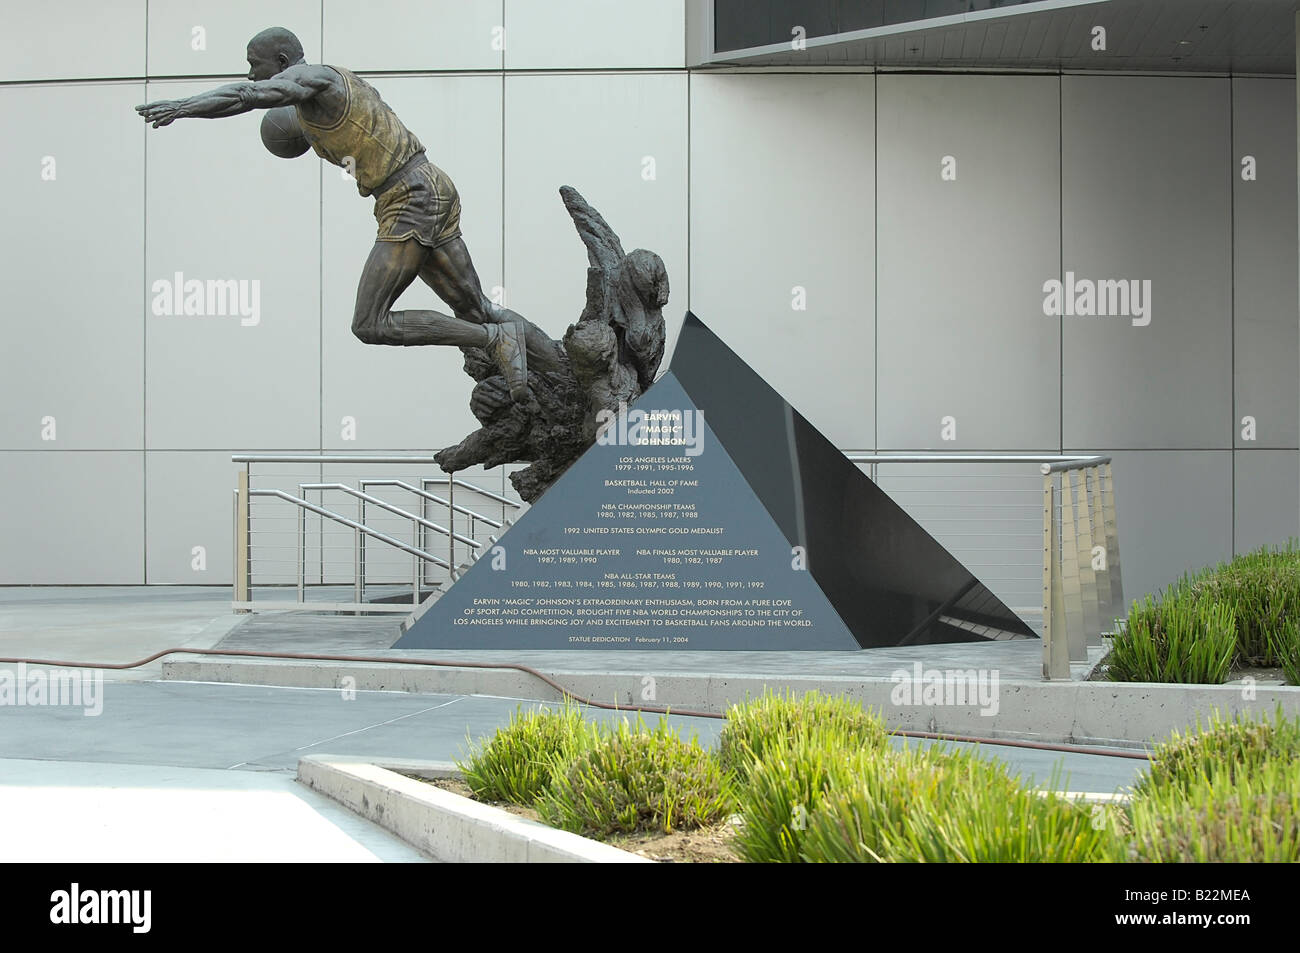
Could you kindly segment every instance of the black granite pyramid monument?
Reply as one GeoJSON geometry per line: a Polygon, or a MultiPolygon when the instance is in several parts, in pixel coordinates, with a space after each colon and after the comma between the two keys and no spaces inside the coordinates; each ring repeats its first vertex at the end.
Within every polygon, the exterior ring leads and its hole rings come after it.
{"type": "Polygon", "coordinates": [[[395,648],[755,650],[832,650],[1035,637],[1026,625],[690,312],[666,373],[631,406],[610,419],[599,440],[395,643],[395,648]]]}

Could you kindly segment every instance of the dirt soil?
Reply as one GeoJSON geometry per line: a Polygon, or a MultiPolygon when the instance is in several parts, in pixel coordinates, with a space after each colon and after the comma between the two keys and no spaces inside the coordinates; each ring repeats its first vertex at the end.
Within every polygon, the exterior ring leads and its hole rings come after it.
{"type": "MultiPolygon", "coordinates": [[[[741,863],[734,849],[735,827],[726,820],[710,827],[664,834],[660,832],[647,832],[611,835],[603,842],[658,862],[714,863],[741,863]]],[[[476,801],[468,785],[461,779],[420,779],[439,788],[476,801]]],[[[484,802],[513,814],[541,822],[537,812],[533,809],[503,802],[484,802]]]]}
{"type": "Polygon", "coordinates": [[[1229,683],[1251,677],[1259,684],[1269,686],[1286,684],[1286,678],[1285,671],[1280,667],[1256,667],[1248,666],[1238,667],[1234,666],[1227,677],[1229,683]]]}

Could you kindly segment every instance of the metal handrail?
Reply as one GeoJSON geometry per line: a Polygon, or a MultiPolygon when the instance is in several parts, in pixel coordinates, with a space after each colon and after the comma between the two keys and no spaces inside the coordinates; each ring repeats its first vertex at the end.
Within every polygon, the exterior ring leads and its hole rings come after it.
{"type": "Polygon", "coordinates": [[[386,486],[404,489],[424,499],[445,506],[454,511],[469,516],[473,520],[480,521],[486,523],[494,528],[501,529],[504,524],[484,515],[400,480],[360,480],[359,485],[363,488],[370,486],[386,486]]]}
{"type": "Polygon", "coordinates": [[[1086,662],[1090,646],[1100,646],[1109,621],[1117,621],[1125,612],[1111,460],[1107,457],[1098,457],[1081,465],[1042,466],[1043,494],[1044,599],[1043,620],[1044,678],[1069,679],[1071,662],[1086,662]],[[1056,488],[1056,473],[1060,473],[1060,488],[1056,488]]]}
{"type": "Polygon", "coordinates": [[[875,481],[878,465],[884,463],[957,463],[980,464],[1021,463],[1037,463],[1042,474],[1054,473],[1097,466],[1110,463],[1112,458],[1105,456],[1023,454],[980,454],[943,452],[882,454],[859,451],[845,451],[846,458],[855,463],[865,463],[871,465],[870,477],[875,481]]]}
{"type": "Polygon", "coordinates": [[[510,499],[463,480],[452,478],[449,482],[448,478],[427,478],[423,481],[428,484],[439,485],[449,483],[472,490],[487,498],[516,509],[522,509],[522,503],[510,499]]]}
{"type": "MultiPolygon", "coordinates": [[[[232,454],[232,462],[248,464],[276,463],[313,464],[421,465],[440,466],[435,456],[332,455],[324,454],[315,455],[296,454],[232,454]]],[[[452,477],[451,482],[455,485],[474,491],[490,499],[516,509],[522,509],[521,503],[461,479],[452,477]]],[[[446,479],[428,481],[443,483],[446,479]]]]}
{"type": "Polygon", "coordinates": [[[453,534],[457,540],[476,548],[482,547],[482,543],[470,537],[467,537],[426,519],[348,485],[339,483],[329,483],[327,484],[299,484],[300,490],[307,491],[336,490],[377,506],[387,511],[412,521],[442,535],[453,534]]]}
{"type": "Polygon", "coordinates": [[[294,455],[272,454],[234,454],[231,462],[240,463],[301,463],[346,464],[352,463],[365,464],[395,464],[438,465],[435,457],[340,455],[294,455]]]}
{"type": "Polygon", "coordinates": [[[249,488],[247,492],[249,496],[266,496],[278,498],[321,516],[342,524],[356,531],[379,540],[417,557],[433,563],[443,568],[449,568],[448,564],[440,558],[339,514],[283,491],[274,489],[259,489],[249,488]]]}
{"type": "Polygon", "coordinates": [[[936,451],[929,453],[869,453],[862,451],[846,451],[845,455],[851,462],[874,463],[928,463],[933,462],[954,463],[1035,463],[1057,465],[1066,464],[1082,466],[1096,465],[1101,462],[1109,462],[1109,457],[1073,455],[1054,455],[1032,454],[1025,455],[1003,454],[971,454],[936,451]]]}
{"type": "Polygon", "coordinates": [[[361,489],[346,483],[298,483],[301,498],[280,490],[253,490],[250,485],[252,464],[367,465],[438,466],[436,456],[309,453],[232,453],[232,462],[241,465],[235,497],[235,604],[237,611],[251,611],[252,569],[251,555],[252,519],[248,504],[254,496],[278,498],[294,504],[297,511],[299,563],[299,602],[304,599],[306,542],[304,516],[309,511],[354,532],[354,562],[356,606],[335,606],[345,610],[360,609],[365,585],[365,538],[375,538],[415,557],[412,587],[415,600],[425,583],[423,566],[432,563],[446,571],[452,582],[479,557],[485,545],[474,537],[479,521],[500,532],[514,523],[505,513],[523,510],[523,504],[451,474],[441,479],[423,479],[423,488],[401,480],[361,481],[361,489]],[[364,491],[371,486],[392,486],[412,493],[424,503],[447,507],[448,523],[445,527],[424,517],[425,506],[417,506],[417,514],[364,491]],[[410,544],[365,526],[367,503],[409,521],[415,536],[410,544]],[[355,521],[323,507],[303,499],[309,490],[342,492],[356,499],[358,510],[355,521]],[[454,495],[458,486],[484,500],[502,506],[500,520],[455,502],[454,495]],[[447,539],[447,557],[433,556],[421,534],[431,530],[447,539]],[[457,541],[466,546],[470,562],[461,565],[456,554],[457,541]],[[454,519],[458,515],[469,520],[467,534],[456,531],[454,519]],[[427,491],[430,483],[446,486],[445,497],[427,491]]]}
{"type": "MultiPolygon", "coordinates": [[[[1123,594],[1110,455],[944,453],[940,452],[889,454],[845,451],[845,455],[851,462],[869,465],[871,480],[876,480],[879,465],[893,463],[1036,464],[1043,481],[1042,537],[1043,541],[1043,674],[1045,679],[1070,679],[1070,663],[1087,661],[1089,647],[1099,645],[1107,618],[1123,614],[1123,594]],[[1061,488],[1055,488],[1055,475],[1061,474],[1061,488]],[[1098,553],[1104,557],[1096,567],[1092,564],[1098,553]]],[[[909,493],[943,491],[909,490],[909,493]]],[[[983,534],[947,534],[953,536],[983,534]]]]}
{"type": "Polygon", "coordinates": [[[1112,463],[1112,459],[1108,456],[1094,456],[1070,462],[1049,463],[1045,462],[1040,466],[1040,471],[1044,476],[1054,473],[1094,467],[1112,463]]]}

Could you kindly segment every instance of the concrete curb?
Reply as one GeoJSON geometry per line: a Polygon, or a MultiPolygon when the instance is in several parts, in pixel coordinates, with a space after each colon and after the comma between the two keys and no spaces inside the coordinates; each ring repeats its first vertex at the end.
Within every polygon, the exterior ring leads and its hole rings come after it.
{"type": "Polygon", "coordinates": [[[389,759],[380,764],[366,760],[314,754],[299,760],[298,780],[384,828],[439,861],[454,863],[544,863],[548,862],[651,863],[647,858],[484,805],[403,775],[416,772],[425,777],[450,777],[458,774],[453,764],[438,762],[418,762],[389,759]]]}
{"type": "MultiPolygon", "coordinates": [[[[994,712],[984,713],[978,704],[896,704],[897,681],[880,677],[828,676],[781,677],[735,674],[624,672],[566,672],[547,669],[543,672],[577,695],[630,708],[638,704],[717,713],[766,689],[842,694],[881,712],[890,728],[981,737],[1136,748],[1166,740],[1173,731],[1187,732],[1217,710],[1229,718],[1239,713],[1256,718],[1270,716],[1279,703],[1287,716],[1300,715],[1300,686],[1182,685],[1151,683],[999,681],[994,712]],[[655,700],[642,702],[643,680],[648,673],[655,678],[655,700]]],[[[561,700],[558,692],[527,674],[510,670],[462,669],[394,664],[180,659],[163,663],[163,679],[313,688],[402,691],[435,694],[480,695],[552,702],[561,700]]]]}

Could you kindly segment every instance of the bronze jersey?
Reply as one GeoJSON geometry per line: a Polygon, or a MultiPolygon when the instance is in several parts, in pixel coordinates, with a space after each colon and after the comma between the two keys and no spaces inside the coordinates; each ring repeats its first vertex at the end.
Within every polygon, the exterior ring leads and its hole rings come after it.
{"type": "Polygon", "coordinates": [[[350,169],[357,181],[359,194],[367,196],[409,160],[424,148],[416,136],[408,130],[374,87],[346,68],[328,66],[343,78],[347,96],[342,116],[327,126],[309,121],[297,106],[297,115],[308,141],[319,156],[334,165],[350,169]]]}

